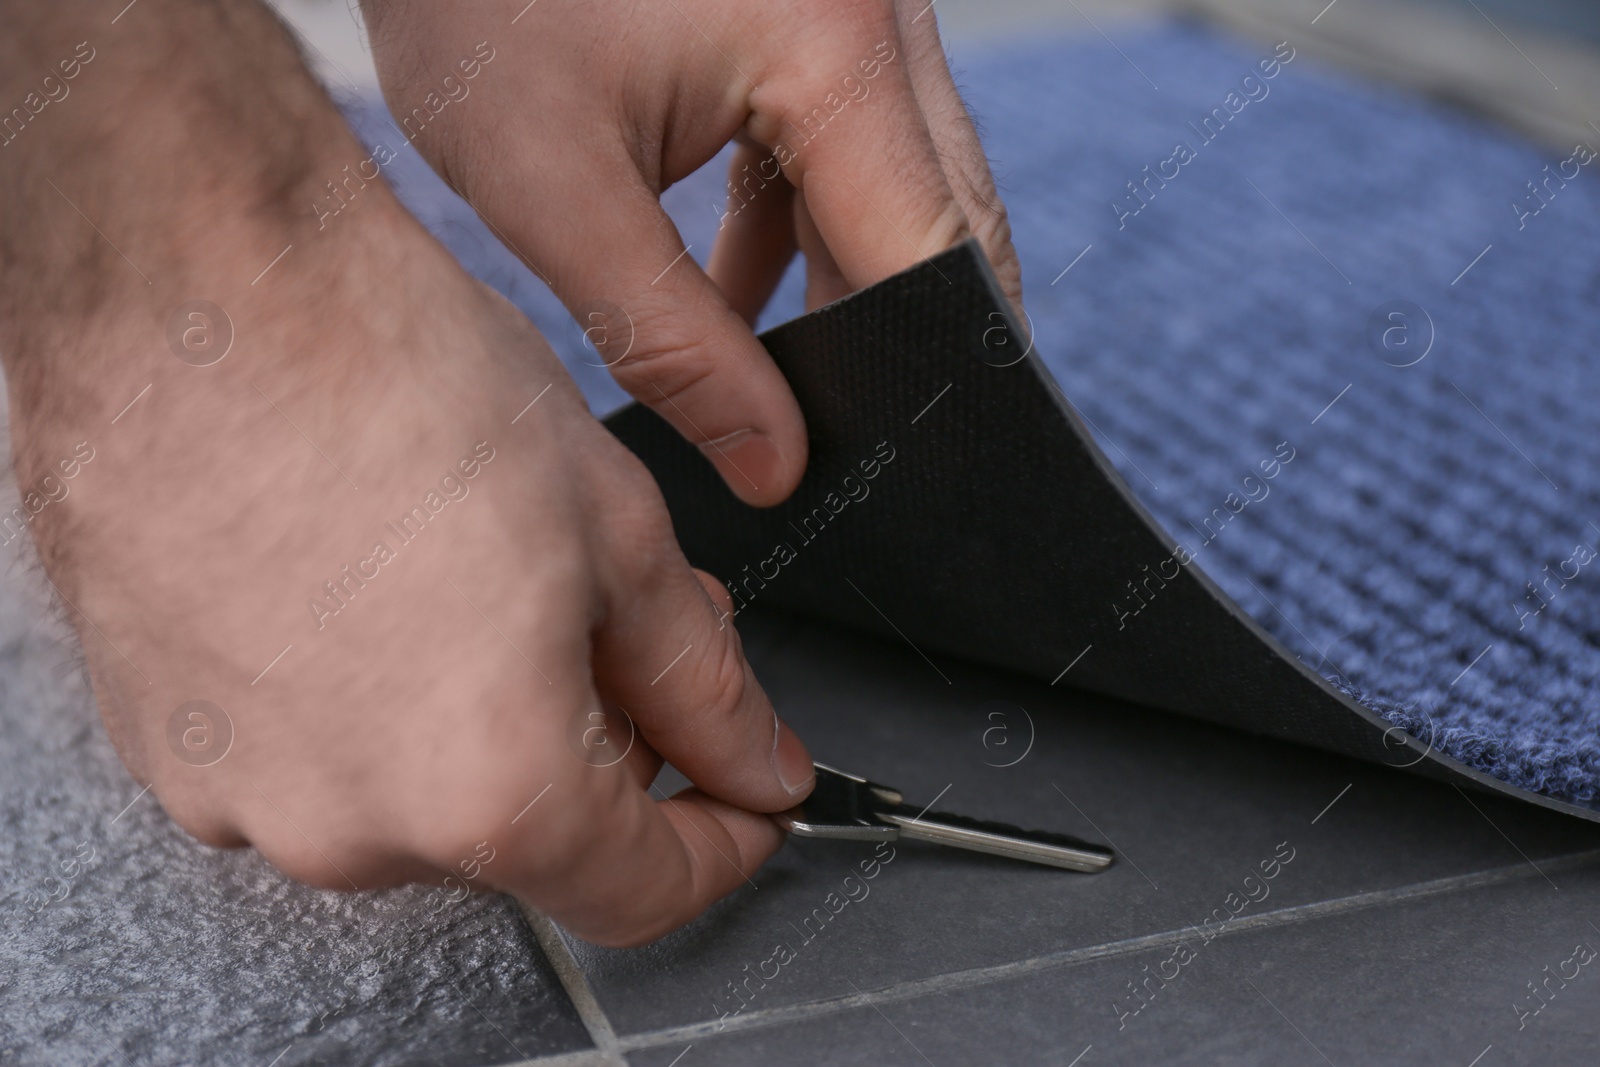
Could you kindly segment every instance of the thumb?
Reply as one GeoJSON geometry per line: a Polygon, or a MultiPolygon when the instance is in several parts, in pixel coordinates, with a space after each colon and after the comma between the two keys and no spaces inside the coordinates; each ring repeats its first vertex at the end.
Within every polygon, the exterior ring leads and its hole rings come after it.
{"type": "MultiPolygon", "coordinates": [[[[631,396],[652,408],[706,455],[735,494],[748,503],[767,507],[786,499],[800,480],[808,455],[803,418],[786,380],[744,321],[695,261],[657,199],[634,168],[626,168],[624,186],[610,198],[611,208],[591,214],[579,232],[558,233],[537,252],[556,290],[618,382],[631,396]]],[[[550,203],[580,203],[593,199],[593,191],[562,190],[550,203]]]]}

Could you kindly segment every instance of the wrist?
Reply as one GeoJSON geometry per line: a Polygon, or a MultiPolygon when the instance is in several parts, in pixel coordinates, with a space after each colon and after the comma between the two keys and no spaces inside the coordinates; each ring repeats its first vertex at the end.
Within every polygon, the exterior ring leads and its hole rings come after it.
{"type": "MultiPolygon", "coordinates": [[[[313,203],[366,157],[319,86],[304,69],[293,43],[268,10],[252,0],[144,0],[113,28],[38,3],[23,8],[20,28],[0,50],[0,103],[18,102],[29,120],[14,119],[0,138],[0,187],[9,207],[0,217],[0,351],[10,378],[52,370],[100,330],[165,325],[166,313],[185,301],[242,292],[291,244],[301,244],[320,227],[313,203]]],[[[373,182],[369,201],[384,200],[381,183],[373,182]]],[[[94,363],[117,362],[117,353],[101,353],[94,363]]]]}
{"type": "MultiPolygon", "coordinates": [[[[9,203],[0,217],[0,348],[10,393],[13,437],[19,480],[38,479],[92,427],[106,427],[143,387],[205,388],[203,366],[237,337],[232,359],[247,351],[255,380],[268,389],[275,366],[308,357],[333,358],[284,330],[280,309],[300,303],[357,300],[392,267],[406,227],[402,210],[326,95],[305,70],[293,43],[267,9],[251,0],[143,0],[111,32],[79,25],[76,15],[29,4],[0,56],[0,102],[50,100],[0,143],[0,191],[9,203]]],[[[234,376],[226,366],[209,370],[211,379],[234,376]]]]}

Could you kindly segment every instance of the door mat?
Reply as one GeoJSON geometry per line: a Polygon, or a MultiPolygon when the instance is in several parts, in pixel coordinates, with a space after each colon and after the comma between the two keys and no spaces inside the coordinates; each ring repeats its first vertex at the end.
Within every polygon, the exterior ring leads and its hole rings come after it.
{"type": "MultiPolygon", "coordinates": [[[[790,500],[769,510],[747,507],[729,492],[707,460],[650,409],[634,404],[608,418],[607,426],[649,466],[665,495],[689,561],[726,581],[736,613],[756,604],[785,608],[907,642],[920,651],[952,654],[1213,722],[1531,799],[1600,820],[1600,812],[1547,790],[1548,780],[1530,773],[1529,746],[1559,746],[1565,724],[1559,710],[1531,705],[1522,691],[1492,694],[1505,703],[1475,709],[1499,730],[1496,751],[1524,754],[1520,760],[1474,758],[1484,749],[1444,751],[1439,730],[1415,732],[1407,715],[1388,715],[1323,659],[1324,675],[1275,639],[1212,580],[1183,538],[1164,531],[1101,452],[1014,319],[977,244],[973,240],[893,278],[762,335],[763,342],[793,387],[809,428],[812,454],[805,479],[790,500]]],[[[1239,492],[1260,503],[1300,459],[1299,448],[1285,441],[1248,473],[1239,492]]],[[[1351,544],[1343,527],[1329,525],[1322,544],[1304,548],[1392,554],[1393,547],[1351,544]]],[[[1251,578],[1275,589],[1294,581],[1296,570],[1269,556],[1251,578]]],[[[1455,708],[1445,703],[1434,716],[1448,721],[1455,708]]],[[[1574,757],[1569,782],[1584,765],[1574,757]]]]}
{"type": "MultiPolygon", "coordinates": [[[[893,632],[883,615],[919,643],[1261,730],[1432,772],[1444,767],[1576,810],[1600,801],[1600,559],[1600,441],[1593,432],[1600,388],[1588,359],[1600,285],[1600,195],[1586,149],[1553,153],[1442,105],[1337,75],[1283,44],[1259,46],[1180,22],[1145,31],[1012,43],[966,60],[959,74],[1011,209],[1036,348],[1012,368],[991,347],[1021,336],[957,262],[889,286],[903,304],[868,298],[879,320],[829,325],[819,353],[784,355],[785,333],[770,335],[806,407],[820,457],[835,437],[851,447],[805,488],[847,501],[824,530],[789,533],[794,560],[777,562],[769,517],[717,510],[750,540],[707,529],[675,498],[680,532],[696,559],[742,590],[749,565],[751,596],[893,632]],[[922,610],[970,570],[998,583],[957,613],[922,610]],[[928,455],[915,443],[938,427],[955,438],[928,455]],[[1070,560],[1115,571],[1063,578],[1070,560]],[[1018,449],[999,458],[979,446],[994,436],[1018,449]],[[983,326],[976,341],[927,332],[983,326]],[[841,481],[848,465],[861,484],[852,500],[841,481]],[[1214,645],[1244,659],[1206,662],[1214,645]]],[[[512,298],[553,341],[599,414],[623,399],[562,308],[408,152],[388,170],[402,198],[478,275],[512,298]]],[[[663,197],[694,257],[707,253],[726,202],[721,159],[663,197]]],[[[764,322],[799,313],[802,277],[792,270],[764,322]]],[[[351,110],[369,141],[396,138],[381,109],[351,110]]]]}

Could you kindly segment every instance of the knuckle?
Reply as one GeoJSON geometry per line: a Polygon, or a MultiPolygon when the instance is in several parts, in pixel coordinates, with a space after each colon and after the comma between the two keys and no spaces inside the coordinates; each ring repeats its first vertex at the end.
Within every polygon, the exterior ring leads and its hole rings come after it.
{"type": "Polygon", "coordinates": [[[620,563],[629,580],[642,581],[664,573],[664,564],[677,564],[679,554],[671,516],[660,487],[643,463],[624,449],[607,465],[604,478],[596,479],[595,510],[592,520],[594,529],[604,531],[615,551],[601,553],[602,558],[620,563]]]}
{"type": "Polygon", "coordinates": [[[695,690],[703,698],[701,726],[733,726],[740,722],[748,710],[747,698],[751,681],[738,637],[731,627],[714,640],[715,648],[695,664],[695,690]]]}
{"type": "Polygon", "coordinates": [[[678,551],[672,545],[672,530],[669,518],[647,507],[631,506],[625,516],[618,515],[613,518],[619,527],[626,527],[625,541],[604,556],[602,585],[617,602],[630,602],[656,594],[672,582],[681,560],[674,558],[678,551]]]}
{"type": "Polygon", "coordinates": [[[996,198],[978,214],[978,218],[973,221],[973,232],[991,259],[1002,281],[1015,281],[1020,289],[1020,263],[1013,240],[1013,231],[1008,212],[1004,205],[996,198]]]}
{"type": "Polygon", "coordinates": [[[288,795],[290,791],[267,786],[275,802],[264,801],[246,808],[245,837],[271,864],[292,879],[316,888],[349,891],[390,883],[396,856],[373,820],[359,816],[360,801],[349,797],[326,796],[318,799],[314,814],[310,803],[290,806],[280,793],[288,795]]]}
{"type": "Polygon", "coordinates": [[[575,794],[574,774],[584,769],[576,756],[567,758],[561,737],[547,738],[548,759],[527,760],[502,744],[492,753],[486,751],[474,760],[480,785],[445,802],[414,805],[407,823],[409,831],[401,850],[432,868],[472,881],[481,877],[496,882],[512,865],[523,871],[557,849],[568,847],[555,832],[568,821],[562,800],[575,794]],[[508,852],[517,854],[514,865],[499,857],[508,852]],[[525,770],[531,763],[539,768],[531,774],[525,770]]]}
{"type": "MultiPolygon", "coordinates": [[[[692,568],[697,579],[717,610],[719,617],[733,614],[735,603],[727,585],[714,575],[699,568],[692,568]]],[[[736,631],[732,635],[734,641],[738,639],[736,631]]]]}
{"type": "Polygon", "coordinates": [[[562,878],[573,868],[584,852],[594,847],[595,826],[557,798],[551,798],[557,800],[522,834],[518,835],[510,847],[516,851],[519,870],[524,878],[531,882],[541,883],[562,878]]]}
{"type": "Polygon", "coordinates": [[[1020,261],[1013,240],[1013,233],[1007,209],[996,195],[985,201],[972,222],[972,231],[990,260],[1003,291],[1016,303],[1020,304],[1022,287],[1020,261]]]}
{"type": "Polygon", "coordinates": [[[648,467],[634,454],[623,450],[625,454],[619,455],[607,481],[608,487],[615,490],[616,506],[629,507],[637,510],[641,521],[669,523],[664,495],[648,467]]]}
{"type": "Polygon", "coordinates": [[[246,843],[230,818],[220,811],[214,799],[190,790],[157,787],[156,792],[167,815],[188,834],[206,845],[222,848],[238,847],[246,843]]]}
{"type": "Polygon", "coordinates": [[[1009,223],[1002,217],[991,216],[975,228],[974,233],[998,274],[1016,273],[1020,269],[1012,241],[1009,223]]]}
{"type": "Polygon", "coordinates": [[[464,812],[454,825],[440,825],[429,828],[417,843],[415,850],[418,857],[431,867],[455,875],[465,874],[469,878],[474,877],[482,867],[486,857],[494,855],[493,830],[503,825],[508,817],[504,812],[507,807],[513,815],[517,809],[509,800],[491,814],[486,804],[480,810],[464,812]]]}
{"type": "Polygon", "coordinates": [[[648,597],[668,588],[677,580],[679,570],[687,565],[673,539],[673,530],[670,517],[664,509],[636,505],[630,509],[627,520],[630,537],[629,543],[611,556],[609,569],[623,584],[612,591],[616,594],[624,594],[631,590],[635,599],[648,597]]]}
{"type": "Polygon", "coordinates": [[[920,247],[929,255],[952,247],[976,231],[956,198],[949,198],[943,205],[925,224],[925,237],[920,247]]]}
{"type": "Polygon", "coordinates": [[[671,516],[657,486],[652,482],[648,488],[640,485],[638,493],[629,503],[628,520],[637,539],[636,543],[646,547],[645,562],[654,569],[660,569],[664,565],[676,571],[682,559],[676,545],[671,516]]]}
{"type": "MultiPolygon", "coordinates": [[[[882,71],[904,66],[905,58],[895,5],[887,0],[834,0],[787,12],[790,47],[778,50],[768,60],[747,97],[750,108],[749,133],[762,144],[785,140],[786,123],[803,132],[808,117],[817,131],[837,113],[828,107],[829,94],[838,95],[840,74],[876,79],[882,71]]],[[[909,82],[900,74],[886,80],[902,82],[895,91],[909,91],[909,82]]],[[[796,156],[803,171],[807,153],[796,156]]],[[[877,82],[870,92],[880,92],[877,82]]]]}
{"type": "Polygon", "coordinates": [[[673,414],[669,403],[709,379],[717,370],[718,358],[710,338],[701,330],[678,316],[663,316],[645,325],[639,326],[633,348],[611,368],[613,377],[624,390],[652,407],[668,404],[667,416],[673,414]]]}
{"type": "Polygon", "coordinates": [[[352,889],[351,884],[327,856],[308,840],[291,830],[269,830],[252,837],[252,843],[273,866],[296,881],[321,889],[352,889]]]}
{"type": "MultiPolygon", "coordinates": [[[[607,802],[605,788],[621,788],[625,783],[617,768],[592,768],[575,758],[565,762],[578,769],[576,774],[557,775],[546,796],[490,843],[505,855],[486,868],[487,880],[532,891],[556,889],[589,861],[603,837],[628,837],[633,830],[628,807],[618,810],[607,802]],[[597,820],[596,812],[610,813],[606,820],[597,820]]],[[[511,810],[528,803],[525,796],[511,810]]]]}
{"type": "Polygon", "coordinates": [[[1012,230],[1008,209],[995,190],[982,183],[965,178],[968,200],[972,208],[968,213],[968,221],[971,232],[986,248],[992,251],[1010,248],[1012,243],[1012,230]]]}

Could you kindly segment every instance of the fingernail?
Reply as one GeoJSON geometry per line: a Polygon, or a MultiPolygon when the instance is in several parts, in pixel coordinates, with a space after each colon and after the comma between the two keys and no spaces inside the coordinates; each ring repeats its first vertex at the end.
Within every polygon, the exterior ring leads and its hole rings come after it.
{"type": "Polygon", "coordinates": [[[701,445],[701,449],[718,469],[730,486],[740,493],[759,492],[778,481],[782,463],[782,456],[773,440],[763,433],[752,429],[744,429],[701,445]]]}
{"type": "Polygon", "coordinates": [[[772,755],[772,766],[780,782],[791,796],[797,797],[809,791],[814,781],[815,774],[813,764],[802,742],[781,720],[775,716],[775,734],[772,755]]]}

